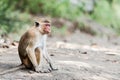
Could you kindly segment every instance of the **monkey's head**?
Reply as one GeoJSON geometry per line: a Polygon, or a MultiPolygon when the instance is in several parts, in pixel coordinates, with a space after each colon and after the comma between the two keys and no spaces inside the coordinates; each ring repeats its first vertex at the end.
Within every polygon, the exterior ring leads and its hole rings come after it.
{"type": "Polygon", "coordinates": [[[49,20],[45,18],[43,18],[39,19],[39,20],[35,22],[35,27],[41,32],[39,33],[45,34],[49,34],[51,31],[51,25],[50,20],[49,20]]]}

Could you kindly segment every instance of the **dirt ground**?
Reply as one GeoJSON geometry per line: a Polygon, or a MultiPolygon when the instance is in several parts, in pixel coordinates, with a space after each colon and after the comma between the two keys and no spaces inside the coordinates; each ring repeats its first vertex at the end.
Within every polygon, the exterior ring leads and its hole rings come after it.
{"type": "MultiPolygon", "coordinates": [[[[87,34],[81,33],[77,31],[77,32],[71,35],[72,36],[62,37],[56,37],[58,36],[48,38],[48,42],[47,47],[48,45],[48,51],[51,56],[52,60],[53,59],[56,66],[59,70],[51,72],[52,73],[36,73],[26,69],[22,69],[9,73],[2,75],[0,75],[0,80],[120,80],[120,39],[119,37],[115,37],[107,38],[103,36],[104,37],[100,37],[92,36],[87,34]]],[[[17,46],[13,47],[11,47],[7,49],[0,48],[0,72],[5,71],[3,70],[8,70],[17,66],[21,63],[19,59],[17,50],[17,46]]],[[[45,63],[44,65],[46,69],[48,66],[44,60],[45,63]]]]}

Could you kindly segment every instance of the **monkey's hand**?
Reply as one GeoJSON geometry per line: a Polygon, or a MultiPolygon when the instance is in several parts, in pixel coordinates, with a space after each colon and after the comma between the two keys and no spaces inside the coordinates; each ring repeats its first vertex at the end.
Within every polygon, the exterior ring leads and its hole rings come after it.
{"type": "Polygon", "coordinates": [[[52,66],[51,65],[49,70],[51,71],[55,71],[59,69],[58,68],[54,66],[55,67],[52,66]]]}
{"type": "Polygon", "coordinates": [[[58,70],[59,69],[54,67],[54,68],[45,69],[37,67],[36,66],[35,71],[38,73],[51,73],[49,72],[54,71],[58,70]]]}
{"type": "Polygon", "coordinates": [[[48,69],[44,69],[39,67],[35,67],[35,72],[40,73],[47,73],[52,72],[48,69]]]}
{"type": "Polygon", "coordinates": [[[59,68],[55,67],[51,69],[53,70],[51,71],[54,71],[59,70],[57,69],[59,68]]]}
{"type": "Polygon", "coordinates": [[[35,71],[38,73],[50,73],[51,71],[51,70],[44,67],[36,67],[35,71]]]}

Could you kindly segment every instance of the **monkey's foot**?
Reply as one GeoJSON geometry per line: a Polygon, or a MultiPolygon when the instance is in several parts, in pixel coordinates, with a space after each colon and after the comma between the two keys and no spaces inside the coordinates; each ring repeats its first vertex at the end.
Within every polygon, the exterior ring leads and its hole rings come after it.
{"type": "Polygon", "coordinates": [[[39,73],[50,73],[52,71],[48,69],[43,69],[39,71],[41,72],[39,73]]]}
{"type": "Polygon", "coordinates": [[[42,70],[38,67],[36,67],[35,70],[35,72],[40,73],[41,71],[42,70]]]}

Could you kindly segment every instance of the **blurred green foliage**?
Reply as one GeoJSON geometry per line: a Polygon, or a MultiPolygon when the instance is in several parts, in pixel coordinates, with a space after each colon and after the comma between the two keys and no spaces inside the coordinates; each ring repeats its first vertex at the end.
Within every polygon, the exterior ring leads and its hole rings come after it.
{"type": "Polygon", "coordinates": [[[87,16],[100,23],[106,26],[111,27],[120,33],[120,9],[120,0],[96,0],[96,2],[93,9],[92,13],[91,13],[84,11],[84,7],[85,5],[81,3],[82,4],[78,3],[79,4],[75,5],[70,2],[72,0],[0,0],[0,30],[2,30],[2,32],[16,32],[20,30],[25,24],[30,22],[30,15],[41,15],[55,17],[68,19],[72,21],[73,21],[82,16],[87,16]]]}
{"type": "Polygon", "coordinates": [[[54,26],[52,28],[52,34],[55,35],[57,35],[55,34],[59,35],[60,32],[61,35],[65,35],[67,30],[67,27],[65,26],[61,27],[63,28],[58,28],[54,26]],[[59,34],[57,34],[57,33],[58,33],[59,34]]]}
{"type": "Polygon", "coordinates": [[[75,19],[79,14],[80,16],[81,11],[78,9],[79,8],[73,5],[71,5],[70,0],[25,0],[27,1],[22,0],[18,3],[24,3],[19,6],[22,6],[22,9],[29,12],[29,13],[36,14],[47,15],[45,16],[60,17],[69,19],[73,19],[74,18],[75,19]]]}
{"type": "Polygon", "coordinates": [[[120,9],[119,11],[120,7],[120,0],[102,0],[97,2],[95,7],[94,10],[93,14],[91,15],[90,15],[92,19],[106,26],[114,29],[118,32],[119,32],[120,35],[120,21],[119,23],[120,19],[120,9]]]}
{"type": "Polygon", "coordinates": [[[0,26],[1,32],[0,33],[4,33],[8,32],[8,33],[12,31],[13,32],[17,32],[20,28],[21,30],[21,26],[22,27],[24,23],[28,18],[29,17],[27,13],[20,13],[20,11],[16,10],[15,9],[16,6],[15,6],[17,2],[16,0],[11,0],[13,1],[7,0],[1,0],[0,3],[0,7],[1,5],[0,10],[0,26]]]}

